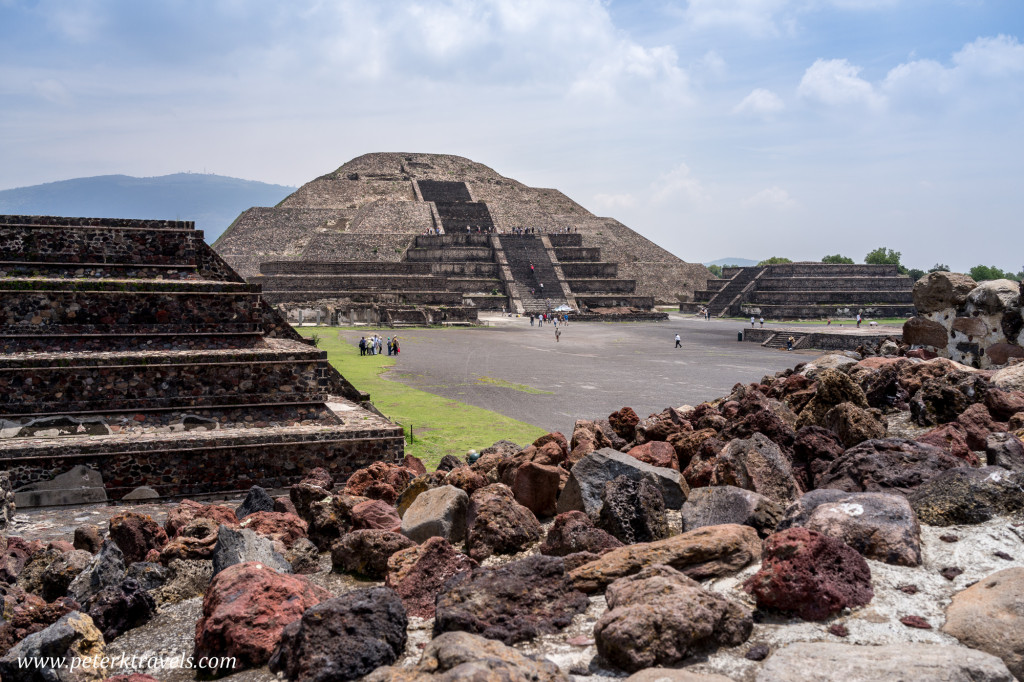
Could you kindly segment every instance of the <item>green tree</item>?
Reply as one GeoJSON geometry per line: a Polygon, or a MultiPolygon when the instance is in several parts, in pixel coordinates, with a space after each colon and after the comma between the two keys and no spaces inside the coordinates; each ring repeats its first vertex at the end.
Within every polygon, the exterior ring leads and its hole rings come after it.
{"type": "Polygon", "coordinates": [[[843,256],[839,254],[833,255],[828,255],[822,258],[821,262],[828,264],[854,264],[854,260],[851,258],[843,256]]]}
{"type": "Polygon", "coordinates": [[[907,271],[907,275],[916,282],[919,279],[925,276],[927,273],[923,270],[915,268],[912,268],[907,271]]]}
{"type": "Polygon", "coordinates": [[[949,266],[945,264],[940,263],[936,263],[933,267],[928,270],[929,273],[934,272],[949,272],[951,271],[949,266]]]}
{"type": "Polygon", "coordinates": [[[780,264],[792,263],[792,260],[784,257],[773,257],[766,259],[759,262],[757,266],[762,266],[780,264]]]}
{"type": "Polygon", "coordinates": [[[722,277],[722,266],[718,265],[711,265],[706,267],[715,277],[720,278],[722,277]]]}
{"type": "Polygon", "coordinates": [[[985,281],[999,279],[1007,279],[1019,281],[1024,277],[1024,269],[1020,274],[1002,270],[995,266],[978,265],[971,268],[968,274],[976,281],[985,281]]]}
{"type": "Polygon", "coordinates": [[[883,265],[895,265],[900,266],[901,253],[884,247],[880,247],[867,254],[864,261],[866,264],[883,265]]]}

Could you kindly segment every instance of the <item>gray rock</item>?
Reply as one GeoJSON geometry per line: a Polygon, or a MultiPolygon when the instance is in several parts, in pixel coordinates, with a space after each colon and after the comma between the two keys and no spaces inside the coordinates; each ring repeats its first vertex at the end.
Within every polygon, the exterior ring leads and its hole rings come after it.
{"type": "Polygon", "coordinates": [[[789,504],[799,497],[800,491],[788,459],[781,450],[778,445],[760,433],[753,433],[749,439],[732,439],[722,450],[713,463],[711,485],[731,485],[756,492],[780,504],[789,504]]]}
{"type": "Polygon", "coordinates": [[[817,506],[848,497],[851,493],[843,490],[827,488],[821,488],[804,493],[798,500],[786,508],[784,516],[778,525],[777,530],[779,531],[798,526],[803,527],[817,506]]]}
{"type": "Polygon", "coordinates": [[[624,453],[608,448],[603,448],[588,454],[574,464],[567,482],[558,499],[557,510],[559,514],[574,510],[583,511],[594,519],[598,519],[602,505],[601,497],[605,483],[623,475],[634,480],[645,478],[655,485],[662,494],[667,509],[681,509],[690,490],[679,471],[670,468],[654,467],[624,453]]]}
{"type": "Polygon", "coordinates": [[[57,658],[69,659],[103,654],[103,637],[89,616],[77,610],[66,614],[56,622],[41,631],[29,635],[12,647],[0,660],[0,676],[6,682],[88,682],[101,680],[106,676],[101,669],[81,666],[72,671],[68,665],[58,669],[45,667],[25,666],[26,661],[57,658]]]}
{"type": "Polygon", "coordinates": [[[919,522],[907,499],[899,495],[880,493],[855,493],[816,505],[802,526],[840,540],[856,550],[864,557],[895,565],[918,566],[922,560],[919,522]]]}
{"type": "Polygon", "coordinates": [[[230,566],[241,563],[256,561],[281,573],[291,573],[292,569],[286,558],[275,550],[273,541],[248,529],[232,528],[222,524],[218,530],[218,539],[212,556],[214,576],[230,566]]]}
{"type": "Polygon", "coordinates": [[[624,476],[620,476],[606,483],[602,496],[603,504],[600,515],[599,526],[625,544],[658,540],[668,537],[669,531],[663,500],[659,490],[649,481],[645,479],[634,480],[624,476]]]}
{"type": "Polygon", "coordinates": [[[973,309],[985,314],[997,314],[1020,306],[1020,287],[1018,283],[1011,280],[1001,279],[981,282],[967,296],[968,309],[973,309]]]}
{"type": "Polygon", "coordinates": [[[160,495],[156,490],[148,486],[141,486],[134,489],[122,497],[120,501],[141,501],[146,500],[159,499],[160,495]]]}
{"type": "Polygon", "coordinates": [[[9,471],[2,471],[0,474],[0,531],[6,530],[9,524],[13,521],[16,508],[15,495],[13,491],[9,471]]]}
{"type": "Polygon", "coordinates": [[[401,533],[419,544],[432,537],[441,537],[453,544],[464,540],[466,532],[466,515],[470,497],[465,491],[450,485],[446,485],[424,491],[418,495],[406,511],[402,518],[401,533]]]}
{"type": "Polygon", "coordinates": [[[1024,472],[1024,445],[1018,437],[1011,433],[991,433],[986,440],[986,461],[989,466],[999,466],[1015,472],[1024,472]]]}
{"type": "Polygon", "coordinates": [[[936,644],[904,643],[879,646],[863,646],[817,642],[799,642],[787,646],[777,651],[764,662],[756,678],[756,682],[832,682],[839,679],[845,682],[876,682],[880,680],[908,680],[938,682],[1013,682],[1014,678],[1001,660],[995,656],[965,647],[936,644]]]}
{"type": "Polygon", "coordinates": [[[999,370],[991,377],[991,384],[998,388],[1009,391],[1024,391],[1024,363],[1019,363],[999,370]]]}
{"type": "Polygon", "coordinates": [[[994,573],[955,595],[946,610],[946,621],[941,631],[954,637],[965,645],[999,657],[1018,680],[1024,678],[1024,601],[1020,598],[1024,590],[1024,567],[1014,567],[994,573]]]}
{"type": "Polygon", "coordinates": [[[251,514],[261,511],[274,512],[274,500],[265,489],[257,485],[255,485],[250,488],[246,497],[235,511],[236,516],[240,521],[251,514]]]}
{"type": "Polygon", "coordinates": [[[158,604],[175,604],[204,594],[211,583],[213,570],[211,560],[193,560],[175,559],[168,564],[169,576],[164,585],[154,590],[153,595],[158,604]]]}
{"type": "Polygon", "coordinates": [[[47,566],[41,577],[41,597],[51,602],[66,595],[67,590],[74,578],[89,567],[93,559],[93,555],[83,550],[73,550],[65,553],[47,566]]]}
{"type": "Polygon", "coordinates": [[[49,481],[28,484],[15,490],[15,501],[18,508],[46,506],[57,506],[106,502],[108,498],[100,473],[83,465],[77,465],[68,471],[58,475],[49,481]]]}
{"type": "Polygon", "coordinates": [[[124,574],[125,579],[131,578],[137,581],[143,590],[150,591],[156,590],[165,584],[171,578],[171,572],[169,568],[157,563],[149,562],[135,562],[128,567],[124,574]]]}
{"type": "Polygon", "coordinates": [[[124,577],[125,571],[124,555],[118,546],[108,538],[103,544],[99,552],[93,559],[90,565],[73,580],[67,590],[68,595],[83,605],[92,597],[105,588],[119,585],[124,577]]]}
{"type": "Polygon", "coordinates": [[[760,537],[764,538],[774,532],[785,512],[782,506],[766,497],[755,492],[729,485],[692,488],[690,494],[681,510],[683,532],[703,527],[724,524],[737,524],[750,526],[756,529],[760,537]]]}
{"type": "Polygon", "coordinates": [[[293,572],[297,574],[311,574],[319,571],[319,552],[315,544],[306,537],[302,537],[295,541],[295,543],[286,551],[284,556],[291,566],[293,572]]]}
{"type": "Polygon", "coordinates": [[[1024,508],[1024,474],[997,467],[986,466],[982,468],[960,467],[943,472],[928,481],[908,497],[921,522],[935,526],[981,523],[1001,514],[1012,514],[1024,508]]]}

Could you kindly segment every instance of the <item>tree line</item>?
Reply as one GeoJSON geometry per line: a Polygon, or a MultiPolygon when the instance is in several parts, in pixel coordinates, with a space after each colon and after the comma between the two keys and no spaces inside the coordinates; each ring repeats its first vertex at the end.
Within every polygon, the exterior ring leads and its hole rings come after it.
{"type": "MultiPolygon", "coordinates": [[[[931,272],[942,271],[949,272],[950,268],[947,264],[937,263],[926,271],[918,268],[908,268],[901,263],[902,253],[885,247],[879,247],[869,252],[864,259],[864,264],[881,265],[895,265],[900,273],[906,275],[915,281],[931,272]]],[[[976,265],[967,272],[976,281],[983,281],[999,279],[1007,279],[1017,281],[1024,280],[1024,266],[1019,272],[1005,271],[996,266],[976,265]]],[[[855,264],[854,259],[840,254],[825,255],[820,262],[830,264],[855,264]]],[[[790,259],[776,256],[759,261],[758,266],[784,264],[794,262],[790,259]]],[[[738,267],[730,265],[712,265],[707,268],[717,277],[721,277],[723,268],[738,267]]]]}

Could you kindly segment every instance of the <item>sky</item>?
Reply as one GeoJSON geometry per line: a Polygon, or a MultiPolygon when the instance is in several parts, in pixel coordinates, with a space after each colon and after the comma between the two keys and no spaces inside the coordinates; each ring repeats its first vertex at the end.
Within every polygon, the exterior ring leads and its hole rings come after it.
{"type": "Polygon", "coordinates": [[[1015,271],[1024,269],[1024,8],[1022,0],[153,0],[0,0],[0,189],[105,173],[151,176],[183,171],[204,172],[298,186],[363,153],[382,151],[445,153],[463,155],[532,186],[557,188],[598,215],[616,218],[689,262],[731,257],[815,260],[836,252],[859,261],[881,245],[901,252],[904,265],[926,269],[940,262],[961,271],[980,263],[1015,271]]]}

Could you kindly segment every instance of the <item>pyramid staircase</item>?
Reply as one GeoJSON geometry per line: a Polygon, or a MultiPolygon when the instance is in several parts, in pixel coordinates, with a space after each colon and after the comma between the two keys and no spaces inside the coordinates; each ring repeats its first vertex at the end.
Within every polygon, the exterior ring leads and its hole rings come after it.
{"type": "Polygon", "coordinates": [[[800,348],[802,340],[809,335],[808,333],[782,330],[771,335],[761,344],[762,348],[785,349],[789,338],[794,338],[793,349],[800,348]]]}
{"type": "Polygon", "coordinates": [[[107,496],[115,500],[138,487],[149,486],[162,497],[245,490],[254,484],[273,489],[297,482],[307,470],[324,465],[339,479],[372,461],[401,459],[404,444],[402,429],[360,405],[367,399],[326,362],[326,355],[298,336],[263,299],[259,286],[245,283],[207,246],[192,222],[0,216],[0,348],[0,464],[9,471],[21,506],[75,500],[74,491],[60,491],[52,479],[80,465],[99,473],[107,496]]]}

